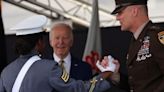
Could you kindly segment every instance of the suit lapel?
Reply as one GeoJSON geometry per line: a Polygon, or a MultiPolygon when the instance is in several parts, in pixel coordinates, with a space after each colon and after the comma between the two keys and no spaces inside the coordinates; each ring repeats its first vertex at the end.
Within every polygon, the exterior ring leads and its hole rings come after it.
{"type": "Polygon", "coordinates": [[[141,41],[137,40],[135,41],[131,41],[131,44],[129,50],[129,54],[128,52],[129,57],[127,62],[128,66],[136,55],[142,44],[142,41],[140,40],[141,41]]]}
{"type": "Polygon", "coordinates": [[[77,74],[76,71],[78,71],[76,69],[79,69],[77,68],[78,65],[75,59],[73,56],[71,56],[71,68],[70,68],[70,76],[74,76],[76,74],[77,74]],[[76,69],[75,69],[76,68],[76,69]]]}
{"type": "Polygon", "coordinates": [[[127,65],[131,64],[133,60],[137,54],[141,46],[142,46],[143,40],[146,34],[147,30],[152,23],[153,22],[149,22],[144,28],[143,30],[136,41],[132,40],[131,41],[131,42],[128,54],[129,55],[127,61],[127,65]]]}

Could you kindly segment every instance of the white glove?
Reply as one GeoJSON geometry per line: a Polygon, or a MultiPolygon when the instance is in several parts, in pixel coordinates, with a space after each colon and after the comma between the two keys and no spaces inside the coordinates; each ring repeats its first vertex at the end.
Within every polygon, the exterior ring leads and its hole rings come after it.
{"type": "Polygon", "coordinates": [[[116,68],[116,66],[113,62],[114,59],[109,55],[108,58],[108,66],[105,68],[101,66],[103,65],[100,65],[100,61],[97,61],[96,66],[101,70],[99,71],[104,72],[109,71],[114,72],[116,68]]]}

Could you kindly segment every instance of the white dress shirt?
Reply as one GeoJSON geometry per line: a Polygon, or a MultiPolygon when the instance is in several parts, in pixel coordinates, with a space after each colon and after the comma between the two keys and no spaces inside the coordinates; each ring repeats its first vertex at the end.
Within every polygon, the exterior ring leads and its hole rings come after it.
{"type": "MultiPolygon", "coordinates": [[[[70,75],[71,62],[71,57],[70,53],[63,59],[64,61],[64,66],[68,74],[69,73],[70,75]]],[[[62,60],[54,53],[53,52],[53,57],[55,62],[56,62],[60,65],[61,64],[60,60],[62,60]]]]}

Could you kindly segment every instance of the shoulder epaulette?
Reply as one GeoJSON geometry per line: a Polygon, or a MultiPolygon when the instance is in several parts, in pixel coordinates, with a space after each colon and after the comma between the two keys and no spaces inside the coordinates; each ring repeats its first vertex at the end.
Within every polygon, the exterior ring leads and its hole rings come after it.
{"type": "Polygon", "coordinates": [[[151,26],[150,29],[152,31],[161,30],[161,28],[157,26],[151,26]]]}

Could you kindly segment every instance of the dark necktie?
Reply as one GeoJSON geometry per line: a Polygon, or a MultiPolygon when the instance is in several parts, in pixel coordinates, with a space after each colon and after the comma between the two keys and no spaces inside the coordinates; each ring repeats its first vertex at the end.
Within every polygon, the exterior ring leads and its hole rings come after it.
{"type": "Polygon", "coordinates": [[[67,82],[69,78],[69,75],[66,70],[64,66],[64,60],[60,60],[60,65],[62,69],[63,73],[62,71],[62,76],[61,77],[63,81],[67,82]]]}
{"type": "Polygon", "coordinates": [[[64,69],[65,71],[64,61],[65,60],[60,60],[60,65],[63,71],[64,69]]]}
{"type": "Polygon", "coordinates": [[[137,40],[133,35],[132,38],[131,38],[134,43],[136,40],[137,40]]]}

